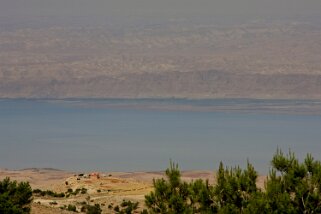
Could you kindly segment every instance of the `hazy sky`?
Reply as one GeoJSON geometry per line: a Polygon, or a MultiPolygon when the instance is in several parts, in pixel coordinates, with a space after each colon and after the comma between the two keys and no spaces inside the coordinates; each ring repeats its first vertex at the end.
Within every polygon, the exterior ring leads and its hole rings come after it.
{"type": "Polygon", "coordinates": [[[196,15],[271,15],[269,16],[280,15],[291,16],[300,15],[321,14],[321,0],[0,0],[0,15],[75,15],[150,15],[154,14],[159,15],[187,15],[191,14],[196,15]]]}

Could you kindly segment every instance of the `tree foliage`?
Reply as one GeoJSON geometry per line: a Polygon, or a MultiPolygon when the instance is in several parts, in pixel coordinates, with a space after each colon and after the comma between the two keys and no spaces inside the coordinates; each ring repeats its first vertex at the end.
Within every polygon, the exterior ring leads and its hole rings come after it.
{"type": "Polygon", "coordinates": [[[30,183],[24,182],[18,183],[15,181],[10,181],[10,178],[6,178],[2,181],[0,181],[0,213],[7,214],[25,214],[30,213],[30,205],[32,201],[32,190],[29,184],[30,183]]]}
{"type": "Polygon", "coordinates": [[[162,179],[153,180],[153,184],[156,190],[149,195],[145,196],[145,201],[146,205],[150,208],[151,212],[160,213],[192,213],[193,209],[191,205],[192,205],[190,198],[191,195],[189,185],[181,180],[181,175],[179,170],[178,165],[171,162],[170,164],[170,168],[166,170],[166,175],[168,180],[162,179]]]}
{"type": "Polygon", "coordinates": [[[239,167],[227,168],[221,162],[217,173],[215,185],[209,185],[208,181],[204,181],[199,179],[188,183],[182,180],[178,165],[171,162],[169,167],[166,171],[166,179],[158,179],[153,181],[154,191],[145,196],[145,203],[148,208],[148,213],[250,213],[321,213],[321,163],[308,154],[304,161],[301,164],[291,151],[286,156],[279,148],[271,160],[271,170],[265,182],[265,187],[263,190],[257,187],[256,181],[258,174],[249,162],[245,170],[239,167]]]}

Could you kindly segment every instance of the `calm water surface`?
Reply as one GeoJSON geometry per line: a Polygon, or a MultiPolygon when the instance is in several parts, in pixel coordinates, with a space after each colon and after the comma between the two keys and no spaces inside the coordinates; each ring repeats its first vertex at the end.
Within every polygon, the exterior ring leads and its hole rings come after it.
{"type": "MultiPolygon", "coordinates": [[[[32,167],[49,167],[75,171],[88,170],[121,171],[162,170],[167,167],[170,159],[177,161],[182,169],[217,169],[220,160],[230,166],[239,165],[244,166],[248,158],[260,173],[266,173],[269,168],[269,163],[278,146],[287,152],[290,147],[301,159],[308,153],[312,153],[316,158],[321,159],[321,115],[288,114],[259,111],[216,111],[180,110],[149,109],[141,108],[147,100],[135,101],[135,105],[120,108],[116,100],[109,100],[107,105],[93,105],[102,101],[91,101],[89,106],[87,101],[8,100],[0,100],[0,168],[9,168],[18,169],[32,167]],[[140,101],[141,106],[137,106],[140,101]]],[[[242,100],[229,100],[227,105],[243,104],[252,101],[242,100]]],[[[225,100],[211,101],[213,105],[226,105],[225,100]]],[[[207,105],[203,103],[195,101],[195,105],[207,105]]],[[[134,101],[123,101],[127,104],[134,101]]],[[[161,101],[163,106],[166,101],[161,101]]],[[[176,101],[171,100],[171,104],[176,101]]]]}

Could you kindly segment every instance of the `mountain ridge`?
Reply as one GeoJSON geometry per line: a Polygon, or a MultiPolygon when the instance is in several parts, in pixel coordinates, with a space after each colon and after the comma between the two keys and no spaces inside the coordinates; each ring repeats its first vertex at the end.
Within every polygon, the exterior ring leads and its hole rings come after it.
{"type": "Polygon", "coordinates": [[[236,74],[234,73],[211,70],[209,71],[180,72],[129,74],[125,74],[117,76],[100,76],[91,78],[63,80],[62,81],[54,80],[34,82],[0,82],[0,97],[3,98],[104,98],[205,98],[257,98],[280,99],[296,98],[303,99],[321,99],[321,75],[315,74],[311,75],[303,74],[236,74]]]}

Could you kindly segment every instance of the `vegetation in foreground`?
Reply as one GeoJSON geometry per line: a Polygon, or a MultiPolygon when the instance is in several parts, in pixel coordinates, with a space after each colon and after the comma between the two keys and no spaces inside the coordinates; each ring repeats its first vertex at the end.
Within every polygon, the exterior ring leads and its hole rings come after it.
{"type": "Polygon", "coordinates": [[[285,156],[281,150],[278,149],[271,162],[272,168],[267,178],[264,190],[259,189],[256,184],[257,173],[252,165],[248,162],[246,170],[238,167],[231,168],[227,168],[221,163],[217,173],[215,185],[209,185],[208,181],[198,180],[188,183],[181,180],[181,175],[177,165],[172,163],[170,164],[170,168],[166,170],[167,179],[158,179],[153,182],[155,190],[145,197],[145,203],[148,209],[144,213],[261,213],[321,213],[321,165],[320,161],[316,161],[311,155],[307,155],[303,163],[300,163],[292,152],[285,156]]]}
{"type": "MultiPolygon", "coordinates": [[[[249,162],[245,170],[239,167],[227,168],[221,163],[216,176],[216,181],[214,185],[210,185],[208,181],[204,181],[200,179],[190,182],[186,182],[181,179],[181,174],[177,164],[171,162],[169,167],[166,171],[166,179],[157,179],[153,181],[154,191],[145,196],[145,209],[140,213],[164,213],[168,214],[185,213],[252,213],[321,213],[321,162],[316,160],[309,154],[303,162],[299,162],[293,153],[285,154],[278,149],[271,162],[272,167],[265,183],[265,188],[261,189],[257,186],[256,181],[258,174],[249,162]]],[[[7,178],[0,182],[0,213],[9,214],[29,213],[32,200],[32,190],[28,183],[18,183],[7,178]]],[[[114,207],[111,204],[108,208],[116,213],[138,213],[139,204],[128,201],[123,201],[123,203],[114,207]]],[[[88,213],[102,213],[98,203],[94,206],[86,206],[80,211],[88,213]]],[[[67,210],[76,211],[75,207],[70,206],[67,210]]]]}
{"type": "Polygon", "coordinates": [[[18,183],[15,181],[10,181],[10,178],[6,178],[2,181],[0,181],[0,213],[3,214],[25,214],[30,213],[30,205],[32,201],[32,190],[29,184],[30,183],[24,182],[18,183]]]}

